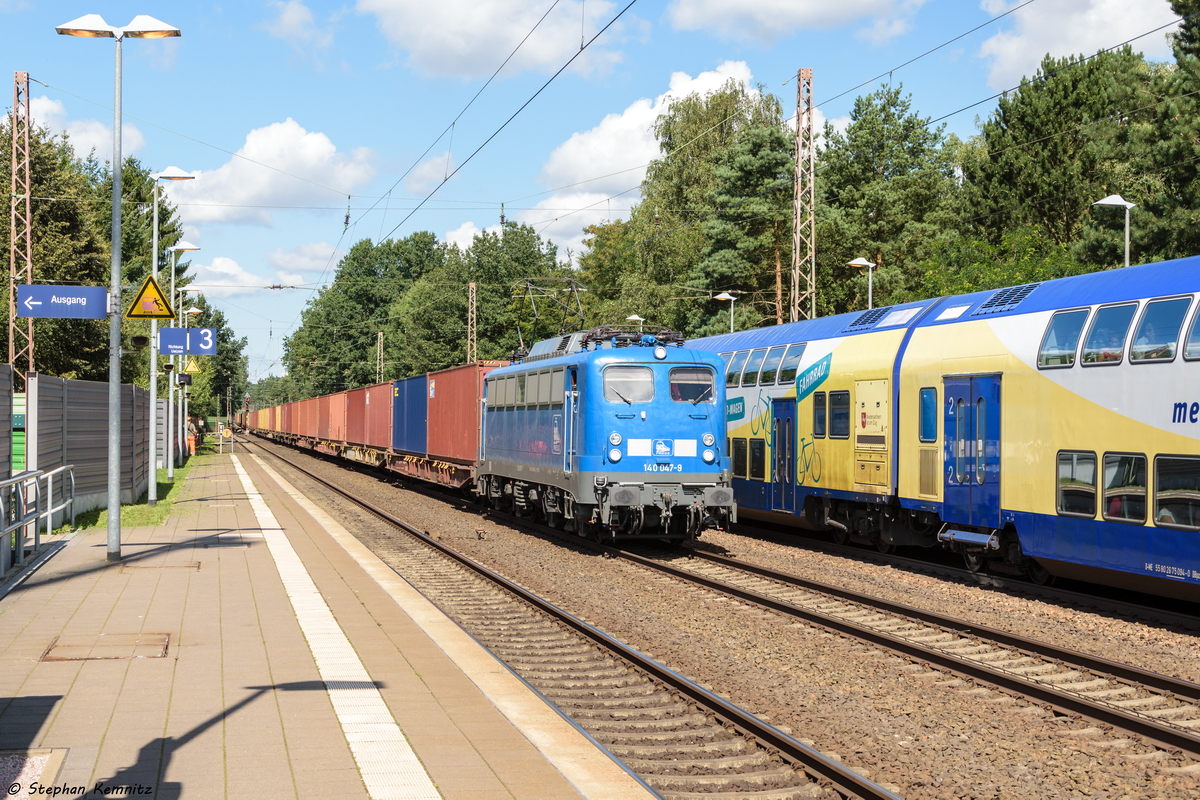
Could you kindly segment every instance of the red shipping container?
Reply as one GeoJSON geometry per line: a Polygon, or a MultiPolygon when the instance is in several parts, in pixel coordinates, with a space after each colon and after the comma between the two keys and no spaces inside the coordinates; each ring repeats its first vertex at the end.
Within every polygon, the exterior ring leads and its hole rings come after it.
{"type": "Polygon", "coordinates": [[[346,442],[346,393],[342,392],[331,396],[330,402],[329,440],[337,442],[346,442]]]}
{"type": "Polygon", "coordinates": [[[278,407],[272,407],[267,410],[267,424],[266,429],[272,431],[277,431],[276,422],[278,407]]]}
{"type": "Polygon", "coordinates": [[[365,388],[365,427],[363,444],[389,450],[392,443],[392,383],[388,382],[365,388]]]}
{"type": "Polygon", "coordinates": [[[279,424],[279,431],[288,433],[292,433],[292,404],[290,403],[280,407],[279,424]]]}
{"type": "Polygon", "coordinates": [[[319,438],[326,441],[329,437],[330,427],[330,396],[318,397],[318,426],[317,430],[319,438]]]}
{"type": "Polygon", "coordinates": [[[300,423],[298,433],[300,436],[309,437],[315,436],[316,430],[316,406],[317,400],[314,398],[302,401],[299,405],[300,417],[300,423]]]}
{"type": "Polygon", "coordinates": [[[346,442],[359,445],[366,444],[365,438],[366,424],[366,389],[356,389],[347,392],[346,419],[346,442]]]}
{"type": "Polygon", "coordinates": [[[506,366],[509,362],[495,361],[477,363],[431,373],[428,377],[428,425],[427,446],[429,456],[469,464],[476,462],[479,442],[480,401],[483,393],[484,377],[495,368],[506,366]]]}

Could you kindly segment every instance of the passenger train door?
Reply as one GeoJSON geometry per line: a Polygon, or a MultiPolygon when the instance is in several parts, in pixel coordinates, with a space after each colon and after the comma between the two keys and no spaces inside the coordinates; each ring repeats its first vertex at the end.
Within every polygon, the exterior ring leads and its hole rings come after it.
{"type": "Polygon", "coordinates": [[[944,377],[945,417],[944,500],[942,518],[948,523],[994,528],[1000,528],[1000,425],[1001,375],[944,377]]]}
{"type": "Polygon", "coordinates": [[[796,426],[796,402],[794,398],[774,399],[772,405],[773,422],[772,437],[772,451],[774,459],[773,482],[773,501],[772,506],[774,510],[790,512],[794,510],[795,495],[794,491],[796,468],[795,460],[797,435],[796,426]]]}

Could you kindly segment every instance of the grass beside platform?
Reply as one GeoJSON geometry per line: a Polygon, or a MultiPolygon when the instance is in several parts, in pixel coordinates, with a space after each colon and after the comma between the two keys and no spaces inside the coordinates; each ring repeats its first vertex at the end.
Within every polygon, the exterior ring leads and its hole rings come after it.
{"type": "MultiPolygon", "coordinates": [[[[157,470],[157,504],[151,508],[147,503],[147,494],[143,494],[138,503],[121,505],[121,527],[157,526],[163,524],[169,515],[187,476],[195,461],[194,457],[185,462],[184,466],[175,468],[173,483],[167,479],[167,472],[166,468],[157,470]]],[[[76,516],[76,528],[82,530],[98,528],[107,528],[108,514],[106,507],[81,513],[76,516]]]]}

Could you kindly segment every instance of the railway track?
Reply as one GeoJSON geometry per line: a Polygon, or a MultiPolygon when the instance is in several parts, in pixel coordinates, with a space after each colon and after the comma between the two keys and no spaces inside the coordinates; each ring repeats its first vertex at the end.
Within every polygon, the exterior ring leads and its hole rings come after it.
{"type": "Polygon", "coordinates": [[[395,527],[399,535],[359,534],[381,558],[488,648],[492,653],[665,799],[737,798],[752,800],[851,797],[867,800],[899,800],[896,795],[733,704],[439,542],[432,537],[264,447],[263,451],[395,527]]]}

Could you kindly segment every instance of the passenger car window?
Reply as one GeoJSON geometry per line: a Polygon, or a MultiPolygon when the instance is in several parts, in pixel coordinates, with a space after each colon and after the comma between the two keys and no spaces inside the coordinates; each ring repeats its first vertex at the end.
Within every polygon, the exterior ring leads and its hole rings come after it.
{"type": "Polygon", "coordinates": [[[764,361],[759,379],[759,385],[771,385],[775,384],[779,365],[786,349],[784,346],[778,346],[770,349],[764,361]]]}
{"type": "Polygon", "coordinates": [[[747,440],[743,438],[736,438],[732,440],[732,464],[734,477],[747,478],[747,440]]]}
{"type": "Polygon", "coordinates": [[[1191,303],[1191,298],[1175,298],[1167,300],[1153,301],[1147,304],[1135,334],[1133,343],[1130,350],[1130,360],[1134,362],[1149,361],[1169,361],[1174,359],[1180,332],[1188,309],[1191,303]]]}
{"type": "Polygon", "coordinates": [[[604,398],[611,402],[633,403],[650,402],[654,397],[654,388],[653,373],[650,368],[638,366],[613,366],[604,370],[604,398]]]}
{"type": "Polygon", "coordinates": [[[1185,359],[1196,359],[1200,358],[1200,311],[1199,309],[1193,322],[1184,352],[1185,359]]]}
{"type": "Polygon", "coordinates": [[[919,441],[924,442],[932,442],[937,440],[937,413],[939,408],[936,388],[922,388],[920,392],[919,413],[919,441]]]}
{"type": "Polygon", "coordinates": [[[1087,308],[1073,311],[1057,312],[1052,318],[1040,349],[1038,364],[1039,368],[1069,367],[1075,363],[1075,354],[1082,329],[1089,313],[1087,308]]]}
{"type": "Polygon", "coordinates": [[[1058,458],[1058,509],[1060,514],[1093,518],[1096,511],[1096,457],[1094,453],[1086,452],[1060,452],[1058,458]]]}
{"type": "Polygon", "coordinates": [[[749,443],[750,447],[749,462],[749,478],[752,480],[765,480],[766,474],[765,439],[750,439],[749,443]]]}
{"type": "Polygon", "coordinates": [[[1122,361],[1124,347],[1131,323],[1137,309],[1135,302],[1118,306],[1103,307],[1098,310],[1090,328],[1083,351],[1082,360],[1083,364],[1116,364],[1122,361]]]}
{"type": "Polygon", "coordinates": [[[1200,528],[1200,458],[1159,456],[1155,461],[1155,521],[1157,525],[1195,529],[1200,528]]]}
{"type": "Polygon", "coordinates": [[[802,358],[806,348],[805,343],[791,345],[781,363],[778,375],[778,383],[782,384],[794,381],[798,370],[798,366],[802,358]]]}
{"type": "Polygon", "coordinates": [[[767,352],[766,348],[752,351],[746,365],[742,377],[741,386],[752,386],[756,384],[760,367],[767,352]]]}
{"type": "Polygon", "coordinates": [[[848,438],[850,433],[850,394],[846,391],[834,392],[829,393],[830,438],[848,438]]]}
{"type": "Polygon", "coordinates": [[[709,369],[698,367],[677,367],[670,370],[669,376],[671,400],[678,402],[688,402],[695,404],[703,402],[708,403],[715,403],[715,383],[713,374],[709,369]]]}
{"type": "Polygon", "coordinates": [[[1146,477],[1147,473],[1145,456],[1106,453],[1104,457],[1104,468],[1103,483],[1104,487],[1102,513],[1106,519],[1144,523],[1146,518],[1147,494],[1146,477]]]}
{"type": "Polygon", "coordinates": [[[814,404],[813,407],[813,434],[814,438],[824,438],[826,434],[827,411],[826,396],[825,392],[818,392],[813,395],[814,404]]]}
{"type": "Polygon", "coordinates": [[[750,352],[746,351],[734,354],[733,358],[728,367],[726,377],[726,383],[727,387],[735,387],[739,386],[743,367],[750,352]]]}

